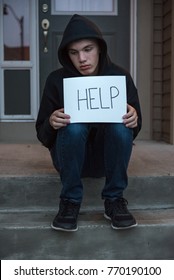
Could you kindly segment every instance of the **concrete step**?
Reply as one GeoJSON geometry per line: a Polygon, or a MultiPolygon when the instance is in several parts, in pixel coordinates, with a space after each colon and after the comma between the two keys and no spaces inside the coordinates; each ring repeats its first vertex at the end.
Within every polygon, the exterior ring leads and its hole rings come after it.
{"type": "MultiPolygon", "coordinates": [[[[23,208],[32,210],[45,208],[50,209],[58,209],[59,194],[61,187],[60,178],[57,176],[36,176],[30,177],[0,177],[0,209],[19,209],[23,208]]],[[[129,207],[135,209],[171,208],[174,207],[174,176],[157,176],[149,177],[129,177],[129,186],[125,192],[125,196],[129,202],[129,207]]],[[[103,209],[103,202],[100,197],[101,191],[104,185],[104,178],[97,179],[87,178],[83,180],[84,184],[84,197],[82,207],[89,210],[96,209],[103,209]]]]}
{"type": "Polygon", "coordinates": [[[103,202],[100,197],[101,190],[104,184],[104,178],[96,179],[84,179],[84,198],[79,217],[79,231],[72,233],[59,232],[51,229],[50,224],[58,209],[59,193],[60,187],[60,178],[56,176],[46,176],[0,177],[0,258],[5,259],[101,259],[174,259],[174,176],[132,177],[129,178],[129,186],[125,194],[129,202],[129,208],[136,218],[138,223],[138,227],[128,230],[113,230],[110,225],[110,222],[104,219],[103,214],[103,202]]]}
{"type": "Polygon", "coordinates": [[[17,211],[12,213],[8,212],[1,214],[0,223],[1,221],[0,234],[0,255],[1,259],[38,259],[56,259],[60,260],[83,259],[104,259],[108,260],[113,259],[117,260],[124,259],[132,260],[137,259],[174,259],[174,209],[163,209],[159,210],[139,210],[133,211],[139,225],[135,228],[127,230],[113,230],[110,226],[110,222],[104,219],[103,213],[95,211],[87,212],[81,211],[79,218],[79,227],[78,231],[74,233],[53,231],[50,227],[50,222],[54,216],[54,212],[25,212],[17,211]]]}

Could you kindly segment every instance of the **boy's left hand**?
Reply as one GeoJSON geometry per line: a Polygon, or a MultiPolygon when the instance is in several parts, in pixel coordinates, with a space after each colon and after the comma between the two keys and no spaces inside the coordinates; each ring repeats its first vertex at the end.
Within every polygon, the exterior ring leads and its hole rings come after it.
{"type": "Polygon", "coordinates": [[[123,123],[124,123],[126,127],[130,128],[134,128],[137,127],[138,123],[137,121],[138,119],[137,113],[135,109],[131,105],[127,104],[127,115],[126,113],[123,117],[123,123]]]}

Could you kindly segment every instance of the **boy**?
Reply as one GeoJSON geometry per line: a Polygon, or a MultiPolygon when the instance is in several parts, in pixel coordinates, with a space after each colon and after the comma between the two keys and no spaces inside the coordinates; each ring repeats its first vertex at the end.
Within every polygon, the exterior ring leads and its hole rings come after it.
{"type": "Polygon", "coordinates": [[[104,216],[111,221],[111,225],[113,229],[121,229],[130,228],[136,226],[136,221],[132,214],[127,210],[127,200],[123,198],[123,193],[127,185],[127,169],[131,155],[133,139],[136,137],[141,128],[141,111],[137,91],[132,80],[129,73],[111,62],[107,53],[107,45],[98,28],[93,22],[82,16],[74,15],[69,22],[64,32],[62,40],[58,50],[58,58],[63,67],[53,72],[48,76],[45,87],[36,124],[37,135],[39,139],[50,151],[54,165],[57,170],[60,174],[62,185],[60,196],[59,210],[51,225],[53,229],[67,231],[76,231],[78,228],[77,224],[78,216],[83,196],[83,187],[81,179],[83,174],[91,175],[88,166],[90,159],[88,152],[92,148],[92,158],[96,160],[96,164],[92,171],[94,176],[105,175],[105,184],[101,195],[104,202],[105,211],[104,216]],[[123,123],[104,123],[100,124],[78,123],[71,123],[71,116],[64,113],[63,94],[63,79],[70,77],[93,76],[104,76],[111,75],[126,76],[127,100],[127,112],[123,117],[123,123]],[[104,174],[101,166],[103,162],[104,170],[104,174]],[[85,160],[87,155],[89,160],[85,160]],[[100,146],[100,150],[96,149],[100,146]]]}

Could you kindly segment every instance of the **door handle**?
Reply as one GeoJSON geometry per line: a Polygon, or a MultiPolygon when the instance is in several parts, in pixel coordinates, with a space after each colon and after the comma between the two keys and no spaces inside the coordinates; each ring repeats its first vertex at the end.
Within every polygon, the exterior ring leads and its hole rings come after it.
{"type": "Polygon", "coordinates": [[[50,25],[50,21],[49,23],[48,19],[43,19],[41,23],[42,29],[43,29],[44,43],[44,50],[43,48],[44,53],[47,53],[48,51],[47,42],[48,34],[48,30],[50,25]]]}

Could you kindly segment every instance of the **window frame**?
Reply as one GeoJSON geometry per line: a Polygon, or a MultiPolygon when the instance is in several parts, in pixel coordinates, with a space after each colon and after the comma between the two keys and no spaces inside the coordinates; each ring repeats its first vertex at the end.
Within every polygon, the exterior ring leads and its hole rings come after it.
{"type": "Polygon", "coordinates": [[[0,0],[0,90],[2,93],[0,96],[0,122],[18,122],[35,121],[37,116],[38,105],[39,95],[38,97],[39,89],[39,81],[38,83],[39,78],[38,71],[39,67],[38,42],[38,0],[29,0],[30,10],[29,20],[30,22],[30,60],[23,61],[15,60],[17,61],[4,60],[4,53],[3,30],[3,5],[5,1],[0,0]],[[5,95],[4,82],[4,71],[7,70],[29,70],[30,72],[30,114],[22,115],[5,115],[5,98],[4,93],[5,95]]]}

